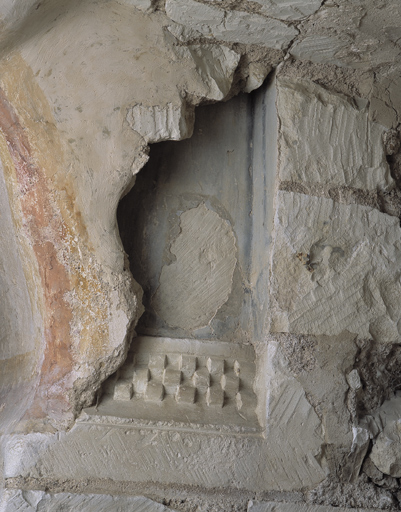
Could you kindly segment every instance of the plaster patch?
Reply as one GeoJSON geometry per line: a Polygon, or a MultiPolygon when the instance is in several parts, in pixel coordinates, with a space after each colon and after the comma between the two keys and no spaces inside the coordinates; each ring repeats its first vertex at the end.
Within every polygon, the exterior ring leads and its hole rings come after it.
{"type": "Polygon", "coordinates": [[[233,275],[236,264],[236,243],[232,229],[227,222],[202,204],[181,214],[181,232],[171,246],[171,252],[177,259],[170,265],[163,267],[160,278],[160,285],[152,300],[152,306],[160,317],[169,325],[191,330],[208,325],[219,309],[227,300],[231,291],[233,275]]]}

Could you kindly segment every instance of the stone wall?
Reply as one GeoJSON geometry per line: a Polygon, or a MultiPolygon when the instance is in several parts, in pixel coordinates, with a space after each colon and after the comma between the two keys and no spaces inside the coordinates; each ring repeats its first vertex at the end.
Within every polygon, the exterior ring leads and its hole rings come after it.
{"type": "Polygon", "coordinates": [[[0,408],[3,510],[111,509],[199,511],[328,510],[332,507],[397,510],[400,506],[401,450],[400,340],[401,326],[401,205],[400,70],[401,4],[396,0],[236,0],[150,0],[26,1],[4,0],[0,6],[0,328],[0,408]]]}

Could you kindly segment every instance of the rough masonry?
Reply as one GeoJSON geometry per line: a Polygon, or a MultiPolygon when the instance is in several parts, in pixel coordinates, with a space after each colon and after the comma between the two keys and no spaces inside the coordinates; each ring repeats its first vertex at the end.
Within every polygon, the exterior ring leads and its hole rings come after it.
{"type": "Polygon", "coordinates": [[[0,355],[1,511],[91,510],[276,512],[399,509],[401,505],[400,377],[401,291],[401,195],[400,76],[401,4],[396,0],[68,0],[2,0],[0,7],[0,355]]]}

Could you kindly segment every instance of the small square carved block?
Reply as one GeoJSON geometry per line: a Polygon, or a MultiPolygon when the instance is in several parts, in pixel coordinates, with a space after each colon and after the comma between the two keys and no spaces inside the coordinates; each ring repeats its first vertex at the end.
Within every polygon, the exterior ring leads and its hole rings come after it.
{"type": "Polygon", "coordinates": [[[195,403],[196,395],[196,390],[194,387],[188,386],[180,386],[177,391],[176,395],[176,399],[177,403],[188,404],[188,405],[193,404],[195,403]]]}
{"type": "Polygon", "coordinates": [[[176,391],[181,382],[181,371],[168,368],[164,370],[163,381],[164,386],[167,394],[175,394],[176,391]]]}
{"type": "Polygon", "coordinates": [[[138,368],[134,370],[133,381],[134,390],[136,394],[141,394],[145,393],[146,388],[147,384],[150,379],[150,372],[148,368],[138,368]]]}
{"type": "Polygon", "coordinates": [[[195,372],[197,365],[197,359],[195,356],[187,355],[181,355],[180,358],[180,369],[185,377],[188,378],[192,378],[192,377],[195,372]]]}
{"type": "Polygon", "coordinates": [[[160,402],[163,400],[164,396],[164,387],[161,383],[150,381],[147,385],[145,395],[145,399],[146,401],[155,402],[160,402]]]}
{"type": "Polygon", "coordinates": [[[235,396],[238,391],[239,391],[240,385],[240,380],[238,376],[234,373],[229,373],[231,374],[224,374],[221,378],[221,386],[227,394],[235,396]]]}
{"type": "Polygon", "coordinates": [[[166,364],[166,356],[163,354],[151,354],[149,358],[149,363],[148,365],[151,375],[152,378],[162,378],[166,364]]]}
{"type": "Polygon", "coordinates": [[[212,406],[223,407],[224,403],[224,392],[221,388],[216,386],[217,387],[209,387],[206,394],[206,402],[208,406],[212,406]]]}
{"type": "Polygon", "coordinates": [[[114,394],[113,396],[114,400],[127,401],[131,400],[133,393],[133,387],[132,382],[128,381],[124,381],[122,380],[123,381],[118,381],[115,385],[114,390],[114,394]]]}
{"type": "Polygon", "coordinates": [[[214,375],[219,374],[223,374],[225,365],[224,359],[221,359],[209,357],[207,361],[207,367],[210,373],[214,375]]]}
{"type": "Polygon", "coordinates": [[[202,391],[206,392],[210,385],[210,376],[209,371],[205,368],[201,368],[197,370],[196,371],[193,376],[193,382],[195,387],[201,391],[202,391]]]}

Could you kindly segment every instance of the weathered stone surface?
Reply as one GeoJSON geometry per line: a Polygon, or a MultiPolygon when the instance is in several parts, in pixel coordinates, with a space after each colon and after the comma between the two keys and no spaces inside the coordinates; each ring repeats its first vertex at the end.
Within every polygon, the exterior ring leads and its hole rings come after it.
{"type": "MultiPolygon", "coordinates": [[[[164,31],[160,17],[142,13],[127,2],[113,1],[106,4],[91,1],[74,5],[56,1],[49,4],[24,4],[29,10],[29,22],[18,20],[26,11],[9,3],[13,37],[7,43],[13,48],[14,41],[21,37],[17,52],[0,62],[2,139],[0,150],[6,180],[14,197],[11,202],[20,201],[23,220],[19,236],[32,256],[24,249],[24,257],[29,264],[30,285],[34,288],[32,304],[40,306],[41,321],[36,322],[39,348],[34,349],[41,368],[30,365],[36,379],[41,372],[38,388],[30,387],[36,398],[24,420],[39,422],[46,418],[55,426],[68,424],[82,405],[92,402],[97,387],[124,360],[131,328],[141,310],[139,288],[124,267],[124,256],[117,231],[115,212],[121,194],[133,184],[133,176],[147,161],[146,143],[169,137],[177,139],[188,136],[192,128],[192,109],[183,102],[183,96],[221,98],[228,91],[238,57],[230,50],[207,49],[190,51],[185,59],[179,59],[175,51],[175,39],[164,31]],[[126,115],[134,110],[137,117],[131,120],[136,131],[129,126],[126,115]],[[72,26],[86,26],[71,38],[72,26]],[[13,83],[24,83],[23,90],[16,91],[13,83]],[[145,57],[152,47],[152,59],[145,57]],[[207,82],[208,69],[212,74],[207,82]]],[[[26,372],[22,359],[13,375],[26,372]]],[[[27,315],[30,309],[20,305],[27,315]]]]}
{"type": "Polygon", "coordinates": [[[399,85],[401,78],[401,70],[397,68],[390,68],[390,70],[382,75],[377,75],[374,82],[371,96],[370,107],[370,115],[373,120],[389,128],[396,128],[400,121],[401,103],[401,97],[399,85]]]}
{"type": "Polygon", "coordinates": [[[164,506],[145,497],[136,497],[114,496],[103,494],[83,494],[61,493],[52,494],[41,491],[11,490],[4,490],[0,499],[0,510],[3,512],[60,512],[61,510],[79,512],[114,512],[118,511],[131,512],[166,512],[173,510],[164,506]]]}
{"type": "Polygon", "coordinates": [[[155,1],[153,0],[120,0],[123,2],[127,4],[127,5],[131,5],[144,12],[150,12],[154,9],[154,5],[155,1]]]}
{"type": "Polygon", "coordinates": [[[309,17],[301,31],[301,35],[291,49],[291,54],[297,58],[322,63],[353,67],[357,69],[373,69],[377,66],[384,65],[392,65],[399,60],[400,48],[394,41],[398,41],[399,28],[401,21],[401,11],[399,2],[395,0],[383,2],[379,0],[373,0],[367,4],[361,1],[350,2],[346,0],[341,0],[337,2],[326,2],[317,13],[309,17]]]}
{"type": "MultiPolygon", "coordinates": [[[[252,332],[257,332],[256,338],[262,337],[268,304],[267,275],[268,271],[266,258],[272,225],[277,143],[275,108],[275,89],[273,84],[262,87],[253,97],[242,94],[225,103],[197,108],[194,136],[179,143],[169,142],[153,145],[151,149],[151,158],[145,169],[138,174],[134,188],[121,201],[118,212],[118,219],[121,236],[130,261],[130,268],[135,278],[144,288],[144,303],[146,310],[136,329],[139,334],[177,338],[195,337],[199,339],[241,342],[252,339],[252,332]],[[185,304],[176,318],[184,316],[191,305],[200,304],[202,289],[197,290],[192,281],[195,276],[202,275],[204,290],[208,294],[204,258],[193,257],[191,262],[192,276],[171,251],[171,246],[180,234],[182,213],[190,210],[194,213],[202,203],[222,219],[217,225],[224,226],[223,221],[232,229],[236,247],[234,255],[237,261],[232,278],[231,292],[207,326],[201,329],[189,330],[193,320],[175,327],[163,321],[153,306],[155,297],[160,298],[162,270],[175,273],[176,279],[172,281],[169,290],[163,285],[167,302],[165,308],[180,309],[179,304],[185,304]],[[267,208],[262,211],[259,207],[263,203],[267,208]],[[194,303],[190,297],[197,295],[194,303]]],[[[203,250],[204,236],[192,240],[191,255],[203,250]]],[[[199,314],[209,318],[213,300],[205,302],[205,311],[199,310],[199,314]]],[[[211,298],[218,283],[213,281],[210,285],[211,298]]],[[[211,237],[217,242],[218,236],[211,231],[211,237]]],[[[231,254],[225,264],[232,260],[231,254]]]]}
{"type": "MultiPolygon", "coordinates": [[[[163,484],[199,485],[207,488],[226,487],[247,490],[269,490],[292,491],[301,489],[305,484],[311,487],[325,479],[327,470],[322,453],[324,445],[323,425],[307,398],[304,388],[292,374],[279,349],[280,343],[272,339],[257,362],[263,361],[268,380],[256,386],[265,386],[268,394],[267,407],[259,404],[263,410],[266,431],[262,434],[260,428],[245,421],[249,414],[249,363],[238,356],[251,348],[228,343],[221,348],[218,343],[166,339],[161,341],[167,348],[173,342],[179,348],[186,343],[198,348],[196,354],[206,369],[210,354],[199,353],[208,344],[214,358],[224,349],[232,360],[227,365],[231,380],[240,375],[240,396],[230,405],[222,406],[222,395],[207,394],[203,414],[191,415],[199,406],[192,396],[181,395],[176,407],[186,410],[179,415],[167,416],[174,407],[166,403],[167,409],[162,408],[163,402],[154,406],[157,410],[153,419],[135,419],[129,414],[123,417],[116,409],[106,412],[107,404],[102,402],[82,415],[72,430],[64,435],[31,435],[11,436],[5,449],[5,478],[20,477],[29,479],[92,480],[95,473],[97,479],[113,479],[117,488],[125,482],[148,482],[154,478],[154,466],[149,464],[149,460],[157,460],[157,480],[163,484]],[[213,421],[207,419],[206,409],[213,421]]],[[[169,353],[167,359],[182,365],[181,359],[169,353]]],[[[137,414],[140,407],[138,403],[133,405],[137,414]]],[[[145,404],[147,414],[151,414],[149,405],[145,404]]],[[[139,354],[138,361],[144,361],[143,355],[139,354]]],[[[311,373],[310,386],[315,382],[311,373]]],[[[237,386],[227,394],[237,391],[237,386]]],[[[219,386],[218,380],[211,387],[219,386]]],[[[120,407],[125,403],[119,402],[116,406],[120,407]]]]}
{"type": "Polygon", "coordinates": [[[167,0],[166,5],[167,15],[176,22],[198,31],[204,36],[222,41],[264,45],[271,48],[282,49],[286,48],[298,32],[295,28],[286,25],[278,20],[267,18],[263,16],[240,11],[225,11],[217,7],[201,3],[194,0],[167,0]]]}
{"type": "Polygon", "coordinates": [[[377,438],[370,454],[370,458],[376,467],[383,473],[397,478],[401,477],[401,420],[390,422],[388,422],[383,432],[381,432],[377,438]]]}
{"type": "MultiPolygon", "coordinates": [[[[5,476],[32,485],[63,485],[82,489],[87,482],[107,482],[117,492],[135,484],[168,486],[179,494],[185,486],[206,489],[211,495],[236,489],[242,503],[220,509],[240,509],[249,495],[290,492],[280,498],[309,499],[305,490],[320,486],[314,498],[326,503],[354,503],[354,496],[331,492],[334,476],[356,481],[369,443],[374,442],[369,468],[360,480],[380,495],[377,486],[384,486],[382,507],[392,506],[400,472],[399,396],[386,402],[358,423],[350,403],[364,392],[371,397],[359,405],[381,403],[384,384],[398,382],[398,371],[377,363],[377,378],[368,383],[359,358],[365,337],[384,352],[401,340],[400,222],[367,206],[347,206],[318,196],[329,187],[338,187],[332,198],[342,203],[348,186],[366,195],[365,205],[380,207],[370,198],[394,191],[382,147],[383,126],[393,127],[394,148],[386,153],[395,160],[401,104],[399,71],[401,10],[399,0],[304,0],[213,1],[167,0],[166,15],[163,2],[148,0],[26,1],[4,0],[0,8],[0,152],[4,182],[0,181],[0,315],[2,352],[0,359],[2,430],[11,430],[22,416],[20,435],[5,437],[5,476]],[[273,92],[260,94],[229,107],[228,128],[219,122],[220,111],[213,107],[214,117],[199,128],[198,140],[175,152],[177,159],[162,169],[160,181],[147,181],[150,192],[140,209],[150,218],[145,228],[153,240],[148,303],[157,321],[149,327],[171,329],[177,337],[164,342],[188,345],[184,351],[165,350],[160,358],[124,361],[130,336],[141,310],[141,292],[131,278],[116,224],[117,203],[134,184],[133,176],[146,163],[150,143],[191,136],[194,105],[207,104],[258,87],[291,46],[285,66],[295,66],[292,57],[326,63],[321,69],[304,64],[304,78],[318,82],[328,90],[304,81],[279,81],[280,178],[291,184],[308,184],[307,195],[280,192],[274,205],[277,139],[273,92]],[[105,385],[105,396],[116,395],[106,415],[102,398],[67,431],[80,407],[93,401],[99,384],[119,367],[119,374],[105,385]],[[167,193],[159,203],[169,214],[161,219],[150,206],[150,197],[162,188],[167,193]],[[234,357],[235,351],[255,348],[258,354],[256,380],[252,361],[234,357]],[[189,353],[189,347],[197,344],[225,351],[230,355],[189,353]],[[336,65],[366,72],[359,82],[356,73],[336,73],[336,65]],[[348,99],[329,91],[334,89],[354,97],[361,94],[371,102],[348,99]],[[266,325],[267,311],[272,311],[271,328],[283,334],[271,336],[266,325]],[[373,459],[391,478],[372,468],[373,459]],[[47,434],[23,433],[43,428],[47,434]],[[273,235],[273,208],[278,207],[273,235]]],[[[57,497],[39,492],[5,491],[19,510],[130,508],[113,497],[57,497]]],[[[305,512],[305,504],[250,504],[250,510],[294,510],[305,512]]],[[[160,504],[134,503],[134,510],[165,510],[160,504]]],[[[155,151],[157,165],[164,166],[164,153],[155,151]]],[[[179,508],[196,509],[188,501],[179,508]]]]}
{"type": "MultiPolygon", "coordinates": [[[[18,235],[23,220],[16,210],[17,204],[10,204],[1,161],[0,162],[0,217],[1,221],[0,240],[0,351],[0,403],[3,404],[0,413],[0,431],[5,432],[17,421],[32,398],[37,381],[37,377],[32,369],[37,369],[39,363],[38,356],[35,352],[39,349],[43,328],[41,320],[41,303],[30,276],[34,276],[34,269],[30,272],[28,257],[32,256],[31,249],[24,239],[18,235]],[[24,391],[24,386],[30,387],[30,392],[24,391]]],[[[5,141],[0,133],[0,146],[4,147],[5,141]]],[[[11,162],[5,160],[4,165],[8,170],[11,162]]],[[[16,200],[15,196],[11,195],[11,201],[16,200]]]]}
{"type": "Polygon", "coordinates": [[[342,205],[326,199],[285,192],[278,192],[277,211],[275,222],[275,238],[272,260],[271,292],[275,307],[272,317],[272,330],[282,332],[336,335],[345,329],[362,337],[373,337],[380,344],[398,340],[396,326],[401,317],[401,308],[398,297],[401,292],[401,284],[393,279],[397,272],[400,255],[400,230],[398,220],[367,207],[356,205],[342,205]],[[395,287],[388,287],[389,282],[394,283],[395,287]]]}
{"type": "Polygon", "coordinates": [[[371,432],[372,437],[377,435],[377,430],[381,430],[374,442],[373,447],[369,457],[370,460],[378,470],[386,475],[399,478],[401,475],[401,394],[398,390],[392,397],[384,402],[375,412],[369,422],[365,422],[371,432]]]}
{"type": "Polygon", "coordinates": [[[199,81],[199,90],[202,91],[202,95],[214,100],[222,100],[229,92],[233,81],[234,73],[240,61],[240,55],[224,46],[208,45],[199,45],[177,46],[174,49],[179,59],[187,59],[191,62],[195,62],[196,72],[193,79],[199,81]]]}
{"type": "Polygon", "coordinates": [[[321,454],[324,442],[323,426],[314,409],[306,397],[305,390],[300,383],[290,372],[280,347],[280,343],[270,338],[265,355],[265,370],[267,374],[265,383],[267,394],[266,400],[267,408],[267,438],[268,456],[265,463],[274,465],[275,478],[276,484],[292,479],[296,480],[323,481],[326,468],[321,466],[321,454]],[[277,461],[281,462],[275,466],[277,461]]]}
{"type": "Polygon", "coordinates": [[[318,10],[322,4],[322,0],[290,0],[292,1],[284,0],[256,0],[257,3],[261,4],[263,13],[274,18],[285,20],[298,20],[309,16],[318,10]]]}
{"type": "Polygon", "coordinates": [[[248,507],[248,512],[367,512],[379,509],[344,508],[346,507],[335,507],[319,505],[315,505],[300,503],[285,503],[263,502],[250,501],[248,507]]]}
{"type": "Polygon", "coordinates": [[[228,222],[202,204],[181,214],[180,223],[181,232],[171,246],[170,251],[177,259],[170,264],[163,267],[160,277],[160,285],[152,300],[152,306],[158,314],[167,324],[189,330],[200,328],[208,325],[222,305],[226,302],[231,291],[233,274],[236,263],[236,246],[233,232],[228,222]]]}
{"type": "Polygon", "coordinates": [[[353,438],[352,427],[352,419],[347,406],[347,399],[349,388],[345,373],[348,368],[352,367],[357,353],[357,346],[355,342],[355,336],[347,332],[343,332],[337,336],[301,336],[281,334],[274,337],[283,361],[282,365],[290,375],[298,381],[305,393],[310,404],[318,414],[324,434],[324,439],[328,447],[335,447],[336,454],[328,457],[329,472],[338,472],[341,463],[341,472],[349,474],[359,471],[360,463],[356,452],[360,453],[356,446],[351,456],[353,438]],[[341,454],[347,453],[346,463],[341,462],[341,456],[341,454]]]}
{"type": "Polygon", "coordinates": [[[192,136],[193,124],[193,114],[191,111],[187,112],[185,103],[176,106],[169,102],[165,107],[155,106],[148,107],[138,104],[130,108],[127,114],[127,120],[132,129],[140,134],[149,143],[159,142],[163,140],[178,140],[192,136]]]}
{"type": "MultiPolygon", "coordinates": [[[[216,100],[222,100],[229,91],[232,83],[235,70],[239,64],[240,55],[225,47],[218,47],[210,45],[191,45],[187,46],[175,46],[174,51],[180,61],[187,62],[189,67],[196,65],[191,77],[198,86],[200,95],[216,100]]],[[[139,104],[132,106],[127,113],[127,120],[132,129],[139,133],[149,144],[166,140],[180,140],[190,137],[193,131],[194,115],[193,109],[184,100],[178,104],[169,103],[164,106],[147,106],[139,104]]]]}
{"type": "MultiPolygon", "coordinates": [[[[314,429],[319,426],[319,421],[306,399],[301,386],[294,382],[289,383],[286,389],[282,379],[276,389],[274,406],[289,423],[283,431],[283,424],[276,422],[267,440],[257,434],[252,435],[239,429],[219,428],[205,424],[201,430],[198,425],[175,425],[168,421],[137,421],[107,417],[83,417],[66,436],[46,435],[47,443],[38,444],[37,436],[30,434],[11,438],[6,448],[5,477],[10,478],[63,480],[67,487],[76,482],[96,479],[115,482],[114,492],[125,482],[140,483],[155,481],[155,466],[148,461],[157,461],[157,481],[162,485],[186,485],[202,487],[208,489],[223,488],[262,492],[266,490],[292,491],[302,489],[305,483],[312,488],[327,476],[318,461],[322,439],[314,429]],[[284,392],[283,402],[279,404],[279,392],[284,392]],[[290,431],[293,437],[286,437],[290,431]]],[[[217,415],[225,411],[217,403],[206,406],[217,415]]],[[[191,401],[181,407],[193,407],[191,401]]]]}
{"type": "Polygon", "coordinates": [[[345,186],[376,191],[388,187],[394,183],[385,156],[382,139],[385,128],[370,121],[368,104],[365,100],[355,101],[331,92],[309,81],[297,79],[293,80],[283,78],[278,80],[278,114],[280,121],[279,143],[280,147],[280,179],[325,185],[345,186]]]}

